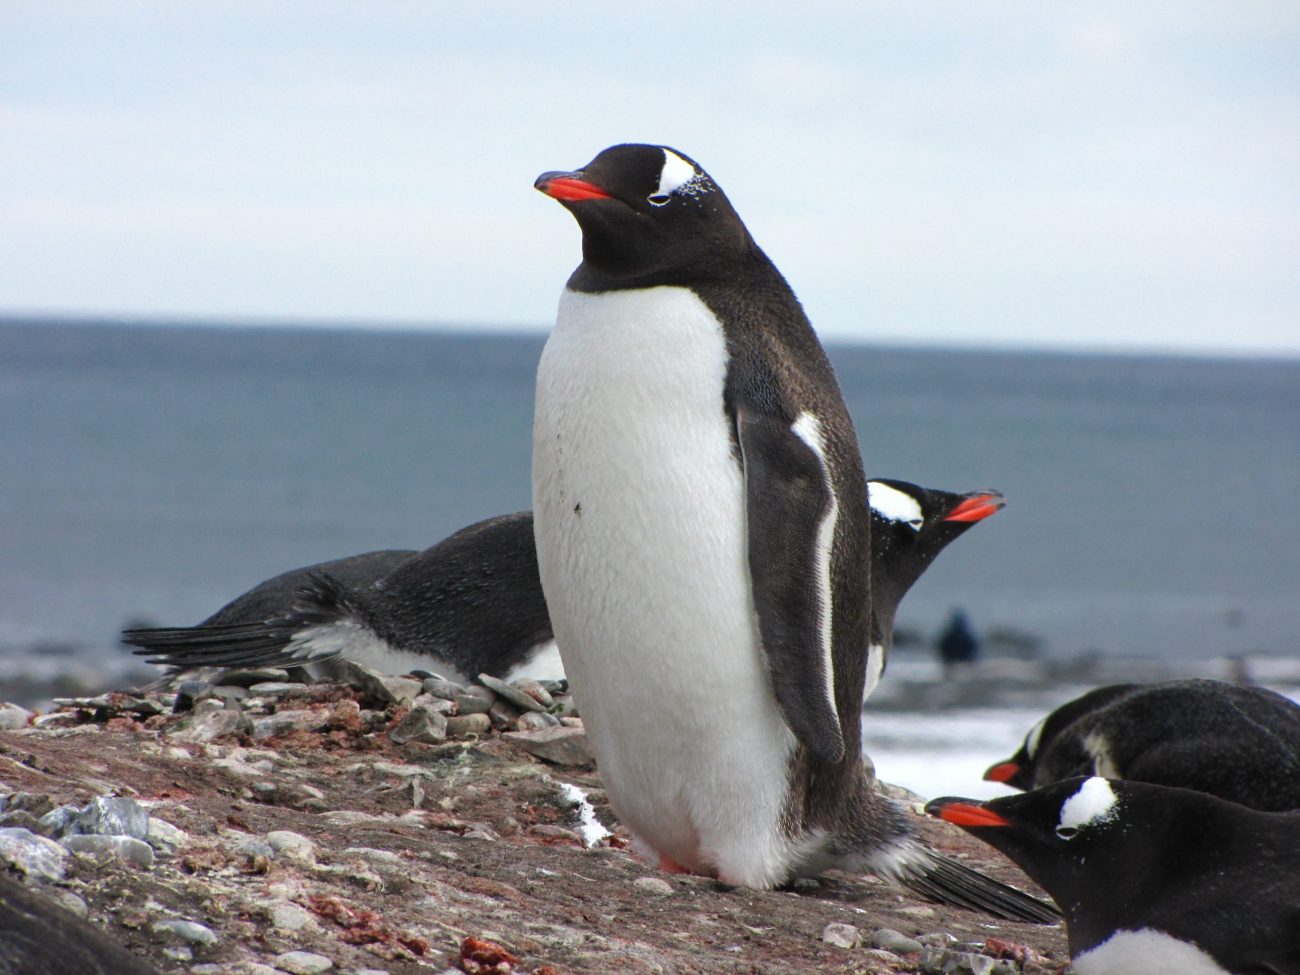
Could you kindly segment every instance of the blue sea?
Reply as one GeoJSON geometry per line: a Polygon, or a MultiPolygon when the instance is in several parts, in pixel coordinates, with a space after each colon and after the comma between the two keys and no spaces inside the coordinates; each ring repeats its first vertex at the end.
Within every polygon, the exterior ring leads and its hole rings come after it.
{"type": "MultiPolygon", "coordinates": [[[[115,637],[125,623],[193,624],[262,579],[296,566],[377,548],[423,548],[476,519],[528,507],[532,379],[544,337],[333,329],[8,322],[0,325],[0,671],[55,669],[123,659],[115,637]]],[[[994,655],[1001,646],[1058,660],[1086,654],[1179,662],[1240,655],[1295,659],[1300,616],[1300,362],[966,351],[831,344],[828,349],[858,429],[867,472],[954,490],[994,487],[1006,493],[1008,507],[954,544],[918,584],[900,610],[900,662],[929,660],[928,641],[954,606],[964,607],[994,655]]]]}

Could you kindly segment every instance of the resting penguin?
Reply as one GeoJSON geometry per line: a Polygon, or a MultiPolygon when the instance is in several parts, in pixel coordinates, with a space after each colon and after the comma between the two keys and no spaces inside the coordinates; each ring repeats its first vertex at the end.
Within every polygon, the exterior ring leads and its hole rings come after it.
{"type": "MultiPolygon", "coordinates": [[[[518,512],[477,522],[422,552],[386,549],[283,572],[237,597],[196,627],[129,629],[122,638],[153,663],[171,668],[168,677],[196,667],[313,665],[340,657],[381,671],[432,670],[463,683],[484,672],[510,681],[525,676],[556,679],[564,677],[538,576],[531,512],[518,512]]],[[[872,523],[873,631],[864,696],[874,688],[892,642],[892,622],[899,602],[940,551],[969,527],[1002,509],[1002,494],[990,490],[960,494],[925,488],[900,480],[872,480],[867,486],[872,523]]]]}
{"type": "Polygon", "coordinates": [[[1030,731],[1016,755],[987,769],[983,778],[1027,790],[1076,775],[1099,775],[1194,789],[1260,810],[1275,811],[1300,808],[1300,705],[1266,688],[1202,679],[1184,679],[1149,685],[1122,684],[1098,688],[1057,708],[1030,731]]]}
{"type": "Polygon", "coordinates": [[[727,883],[765,888],[832,867],[876,871],[942,900],[1024,916],[1046,906],[932,853],[915,839],[905,810],[875,794],[861,755],[860,713],[870,641],[870,520],[859,501],[867,491],[855,433],[828,361],[792,290],[753,240],[716,182],[687,156],[662,146],[622,145],[607,149],[579,172],[545,172],[534,185],[569,209],[581,227],[583,259],[561,296],[556,324],[539,362],[534,422],[533,509],[541,580],[564,665],[612,804],[641,851],[670,869],[712,875],[727,883]]]}
{"type": "Polygon", "coordinates": [[[1068,779],[1030,792],[983,801],[953,798],[935,799],[925,807],[930,814],[957,825],[1006,854],[1052,895],[1065,914],[1074,972],[1087,975],[1300,975],[1300,812],[1263,813],[1194,790],[1092,777],[1068,779]]]}

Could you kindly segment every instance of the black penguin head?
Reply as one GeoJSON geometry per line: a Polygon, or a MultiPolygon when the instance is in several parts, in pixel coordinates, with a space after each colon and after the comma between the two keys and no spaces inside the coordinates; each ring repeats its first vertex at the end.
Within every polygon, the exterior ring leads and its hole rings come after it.
{"type": "Polygon", "coordinates": [[[891,625],[897,606],[916,581],[945,547],[976,523],[994,514],[1004,506],[1003,496],[998,491],[986,490],[961,494],[926,488],[904,481],[892,479],[875,479],[868,483],[868,497],[872,523],[873,601],[878,613],[887,615],[891,625]]]}
{"type": "Polygon", "coordinates": [[[1021,746],[1013,756],[988,768],[983,775],[984,780],[1000,782],[1016,789],[1027,790],[1065,778],[1096,772],[1093,756],[1086,747],[1086,738],[1096,715],[1112,702],[1136,689],[1137,685],[1121,684],[1096,688],[1060,706],[1037,723],[1027,734],[1021,746]]]}
{"type": "Polygon", "coordinates": [[[1070,922],[1072,942],[1077,918],[1096,913],[1095,899],[1119,896],[1115,887],[1132,887],[1133,876],[1142,876],[1143,860],[1154,853],[1159,837],[1135,834],[1131,783],[1092,777],[1071,779],[1029,792],[982,801],[949,797],[934,799],[925,806],[926,813],[958,826],[1007,855],[1054,898],[1070,922]]]}
{"type": "Polygon", "coordinates": [[[607,148],[580,170],[544,172],[535,182],[535,188],[561,202],[572,212],[583,233],[584,268],[604,284],[633,285],[651,277],[655,283],[684,283],[714,273],[744,259],[753,246],[748,233],[725,195],[704,170],[686,155],[664,146],[628,144],[607,148]]]}

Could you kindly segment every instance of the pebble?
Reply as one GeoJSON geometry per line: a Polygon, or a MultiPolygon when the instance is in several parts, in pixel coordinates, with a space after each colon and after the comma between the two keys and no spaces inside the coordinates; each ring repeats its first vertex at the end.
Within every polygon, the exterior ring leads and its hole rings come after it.
{"type": "Polygon", "coordinates": [[[922,943],[895,930],[887,928],[881,928],[872,933],[870,940],[872,946],[902,955],[923,951],[922,943]]]}
{"type": "Polygon", "coordinates": [[[196,922],[178,919],[157,921],[151,925],[151,930],[155,933],[173,934],[187,942],[200,945],[211,945],[217,943],[218,937],[210,928],[196,922]]]}
{"type": "Polygon", "coordinates": [[[520,688],[487,674],[480,674],[479,679],[483,684],[513,705],[525,711],[541,711],[546,709],[538,701],[520,688]]]}
{"type": "Polygon", "coordinates": [[[559,727],[534,731],[505,733],[503,737],[517,744],[525,750],[539,758],[557,765],[580,767],[594,765],[594,759],[587,742],[584,730],[577,728],[559,727]]]}
{"type": "Polygon", "coordinates": [[[153,865],[154,857],[153,848],[143,841],[131,837],[115,835],[75,834],[64,837],[60,842],[66,848],[74,852],[96,856],[102,855],[112,857],[126,864],[147,869],[153,865]]]}
{"type": "Polygon", "coordinates": [[[919,962],[919,967],[923,975],[1018,975],[1019,967],[1014,962],[997,960],[976,953],[937,948],[925,948],[919,962]]]}
{"type": "Polygon", "coordinates": [[[288,902],[282,902],[272,906],[269,912],[272,924],[277,930],[286,931],[298,931],[316,923],[310,912],[296,904],[288,902]]]}
{"type": "Polygon", "coordinates": [[[425,679],[422,684],[422,692],[438,698],[450,701],[454,701],[457,695],[465,690],[464,686],[451,681],[436,677],[425,679]]]}
{"type": "Polygon", "coordinates": [[[825,926],[822,933],[822,941],[835,946],[848,949],[857,948],[861,943],[862,939],[860,930],[854,925],[844,923],[834,922],[825,926]]]}
{"type": "Polygon", "coordinates": [[[546,712],[524,712],[515,722],[515,729],[521,731],[532,731],[561,726],[560,718],[546,712]]]}
{"type": "Polygon", "coordinates": [[[267,832],[265,839],[275,852],[292,858],[309,860],[314,857],[315,843],[307,837],[295,832],[284,830],[267,832]]]}
{"type": "Polygon", "coordinates": [[[345,661],[344,666],[345,678],[351,686],[386,704],[399,704],[411,702],[422,690],[422,682],[400,677],[389,677],[359,665],[351,661],[345,661]]]}
{"type": "Polygon", "coordinates": [[[54,888],[49,891],[54,900],[71,913],[80,918],[86,918],[89,912],[88,905],[84,899],[72,891],[54,888]]]}
{"type": "Polygon", "coordinates": [[[519,709],[505,700],[498,700],[492,706],[488,713],[493,728],[499,731],[514,727],[523,713],[531,714],[535,712],[523,712],[519,709]]]}
{"type": "Polygon", "coordinates": [[[291,951],[276,956],[273,963],[277,969],[296,975],[319,975],[334,968],[332,960],[325,956],[303,951],[291,951]]]}
{"type": "Polygon", "coordinates": [[[673,885],[660,877],[647,876],[639,878],[633,881],[633,886],[645,893],[660,896],[668,896],[674,893],[673,885]]]}
{"type": "Polygon", "coordinates": [[[23,873],[36,878],[49,881],[60,881],[66,875],[68,854],[65,849],[51,840],[21,827],[0,828],[0,860],[7,862],[23,873]]]}
{"type": "Polygon", "coordinates": [[[925,905],[914,905],[897,909],[898,913],[914,917],[925,918],[932,918],[937,917],[937,911],[932,907],[925,905]]]}
{"type": "Polygon", "coordinates": [[[491,729],[491,720],[487,713],[476,713],[464,714],[447,719],[447,734],[451,737],[465,737],[471,735],[487,735],[491,729]]]}
{"type": "Polygon", "coordinates": [[[457,711],[453,700],[439,697],[423,692],[411,702],[413,706],[425,706],[445,715],[450,715],[457,711]]]}
{"type": "Polygon", "coordinates": [[[216,683],[222,685],[231,685],[246,688],[258,683],[287,681],[289,675],[287,670],[276,668],[257,668],[253,669],[237,669],[224,672],[216,683]]]}
{"type": "Polygon", "coordinates": [[[326,726],[330,719],[330,711],[322,709],[294,709],[278,711],[274,714],[252,719],[252,735],[254,739],[262,739],[284,735],[296,731],[316,731],[326,726]]]}
{"type": "MultiPolygon", "coordinates": [[[[210,742],[220,737],[240,731],[241,725],[251,727],[251,723],[247,716],[237,709],[227,709],[218,701],[212,701],[219,707],[205,711],[196,706],[193,717],[185,727],[170,732],[170,737],[174,740],[201,743],[210,742]]],[[[210,703],[206,701],[200,704],[210,703]]]]}
{"type": "Polygon", "coordinates": [[[159,853],[173,853],[182,846],[189,842],[190,838],[187,832],[163,820],[153,817],[149,817],[145,841],[159,853]]]}
{"type": "Polygon", "coordinates": [[[415,704],[410,710],[388,733],[390,739],[395,743],[400,745],[411,741],[428,744],[444,740],[447,736],[449,719],[442,713],[427,705],[415,704]]]}
{"type": "Polygon", "coordinates": [[[148,835],[149,817],[145,809],[129,797],[109,797],[96,797],[69,822],[69,832],[111,836],[128,836],[143,841],[148,835]]]}
{"type": "Polygon", "coordinates": [[[255,837],[246,837],[236,844],[235,852],[251,860],[262,858],[269,860],[275,857],[275,850],[269,843],[262,839],[255,837]]]}
{"type": "Polygon", "coordinates": [[[247,694],[263,697],[271,697],[278,698],[305,691],[307,686],[300,682],[278,681],[267,681],[250,685],[247,689],[247,694]]]}
{"type": "Polygon", "coordinates": [[[524,678],[513,682],[513,686],[528,695],[536,701],[544,708],[548,709],[555,704],[553,696],[541,681],[529,678],[524,678]]]}
{"type": "Polygon", "coordinates": [[[0,707],[0,730],[18,730],[26,727],[34,713],[13,703],[2,703],[0,707]]]}
{"type": "Polygon", "coordinates": [[[214,685],[204,680],[186,680],[177,685],[173,703],[173,712],[178,713],[192,710],[199,701],[216,697],[214,685]]]}
{"type": "Polygon", "coordinates": [[[459,715],[480,714],[487,714],[496,700],[496,694],[486,687],[472,686],[463,690],[455,699],[459,715]]]}

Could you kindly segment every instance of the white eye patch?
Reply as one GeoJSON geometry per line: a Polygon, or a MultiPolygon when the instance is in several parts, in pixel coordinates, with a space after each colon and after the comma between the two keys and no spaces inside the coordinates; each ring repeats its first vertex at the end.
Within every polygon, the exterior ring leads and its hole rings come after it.
{"type": "Polygon", "coordinates": [[[1036,724],[1027,735],[1024,743],[1027,756],[1033,760],[1037,752],[1047,719],[1046,716],[1036,724]]]}
{"type": "Polygon", "coordinates": [[[1112,820],[1116,814],[1118,800],[1108,780],[1098,777],[1091,777],[1084,781],[1080,787],[1062,806],[1056,831],[1063,839],[1073,836],[1079,829],[1112,820]]]}
{"type": "Polygon", "coordinates": [[[699,180],[699,175],[692,164],[666,147],[663,151],[665,159],[660,175],[658,187],[648,198],[652,204],[661,206],[667,203],[673,193],[682,190],[693,196],[692,184],[699,180]]]}
{"type": "Polygon", "coordinates": [[[871,509],[880,517],[890,521],[905,523],[918,532],[924,525],[924,517],[920,506],[916,499],[897,489],[876,480],[868,483],[868,498],[871,509]]]}

